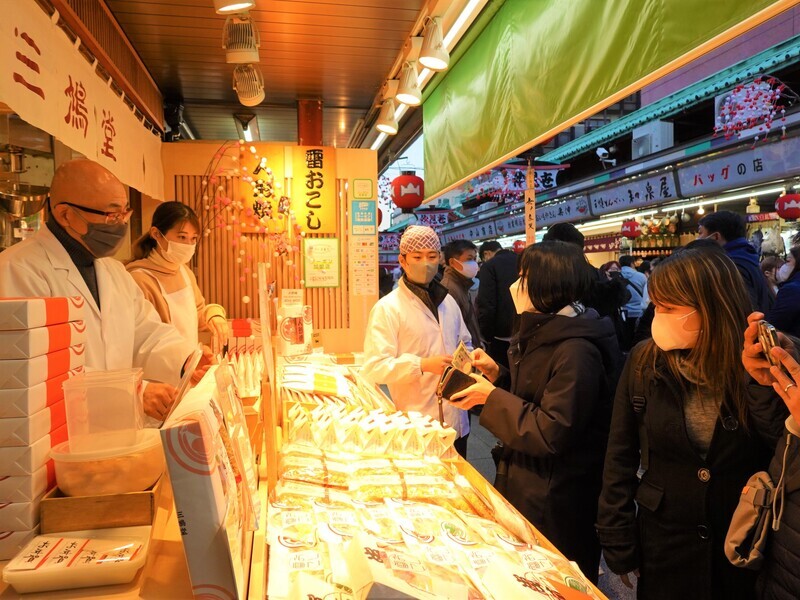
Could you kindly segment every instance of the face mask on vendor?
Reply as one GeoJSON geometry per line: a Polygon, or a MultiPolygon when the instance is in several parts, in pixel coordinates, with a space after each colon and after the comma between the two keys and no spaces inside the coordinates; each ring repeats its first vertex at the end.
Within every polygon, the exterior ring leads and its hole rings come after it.
{"type": "Polygon", "coordinates": [[[419,285],[426,286],[431,282],[438,271],[439,261],[439,252],[434,250],[428,251],[415,251],[405,255],[401,255],[400,260],[401,265],[407,277],[410,281],[419,285]]]}
{"type": "Polygon", "coordinates": [[[196,247],[196,243],[183,243],[170,241],[157,229],[153,227],[151,234],[156,240],[162,255],[166,260],[172,263],[181,265],[189,262],[195,254],[196,247]]]}

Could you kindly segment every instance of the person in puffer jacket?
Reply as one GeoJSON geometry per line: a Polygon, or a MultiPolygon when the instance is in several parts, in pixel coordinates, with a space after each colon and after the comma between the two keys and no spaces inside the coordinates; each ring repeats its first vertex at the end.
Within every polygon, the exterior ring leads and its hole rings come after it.
{"type": "Polygon", "coordinates": [[[800,595],[800,493],[800,366],[790,353],[798,356],[797,346],[785,336],[780,335],[781,347],[772,349],[772,355],[781,362],[788,374],[777,367],[772,367],[763,355],[757,334],[757,322],[764,317],[762,313],[752,313],[748,319],[749,325],[745,333],[745,345],[743,353],[743,364],[753,379],[764,386],[770,386],[786,405],[791,413],[786,420],[784,433],[778,445],[769,469],[770,478],[777,485],[783,481],[783,492],[777,495],[782,504],[777,506],[777,514],[780,518],[778,530],[770,530],[764,561],[757,585],[759,597],[764,600],[797,600],[800,595]]]}

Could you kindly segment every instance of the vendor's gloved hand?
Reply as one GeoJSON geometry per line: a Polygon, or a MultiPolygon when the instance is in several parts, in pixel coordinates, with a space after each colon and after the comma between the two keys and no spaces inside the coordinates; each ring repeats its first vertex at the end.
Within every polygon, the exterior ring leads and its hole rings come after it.
{"type": "Polygon", "coordinates": [[[222,350],[227,343],[230,335],[230,329],[227,319],[219,315],[214,315],[207,323],[208,327],[215,342],[214,347],[222,350]]]}
{"type": "Polygon", "coordinates": [[[204,344],[202,348],[203,353],[197,367],[193,373],[191,379],[192,383],[196,385],[200,381],[207,371],[209,367],[218,363],[210,347],[204,344]]]}
{"type": "Polygon", "coordinates": [[[144,390],[143,397],[143,405],[145,414],[159,421],[163,421],[175,400],[177,390],[174,386],[164,383],[148,382],[144,390]]]}

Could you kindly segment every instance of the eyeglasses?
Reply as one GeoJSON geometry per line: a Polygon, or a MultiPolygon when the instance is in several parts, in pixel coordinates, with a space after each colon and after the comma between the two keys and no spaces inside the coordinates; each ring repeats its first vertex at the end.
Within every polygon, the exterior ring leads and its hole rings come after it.
{"type": "Polygon", "coordinates": [[[79,210],[92,214],[104,216],[106,224],[110,224],[127,223],[132,215],[133,210],[129,208],[119,211],[108,212],[89,208],[69,202],[64,202],[62,203],[79,210]]]}

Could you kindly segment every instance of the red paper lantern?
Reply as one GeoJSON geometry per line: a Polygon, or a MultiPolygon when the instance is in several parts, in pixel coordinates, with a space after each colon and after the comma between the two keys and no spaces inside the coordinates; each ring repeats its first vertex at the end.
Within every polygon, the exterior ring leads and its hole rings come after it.
{"type": "Polygon", "coordinates": [[[402,171],[400,176],[396,177],[392,182],[392,197],[395,205],[402,209],[402,213],[412,213],[414,209],[420,206],[424,198],[424,180],[416,175],[414,171],[402,171]]]}
{"type": "Polygon", "coordinates": [[[634,239],[640,236],[641,234],[640,224],[633,220],[629,220],[622,223],[621,234],[625,237],[630,239],[634,239]]]}
{"type": "Polygon", "coordinates": [[[515,253],[520,254],[525,250],[526,246],[526,242],[523,240],[516,240],[513,244],[512,248],[515,253]]]}
{"type": "Polygon", "coordinates": [[[379,208],[377,210],[377,224],[379,228],[382,223],[383,215],[382,210],[383,209],[379,208]]]}
{"type": "Polygon", "coordinates": [[[775,207],[778,214],[781,218],[791,220],[800,219],[800,194],[786,194],[779,197],[776,202],[775,207]]]}

